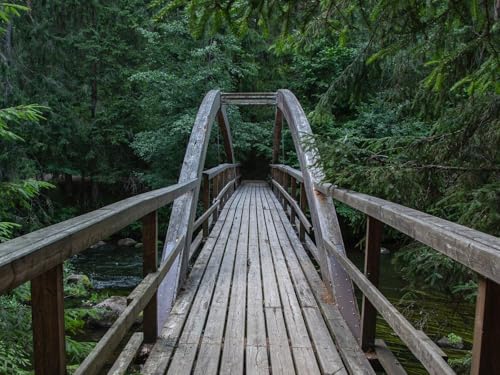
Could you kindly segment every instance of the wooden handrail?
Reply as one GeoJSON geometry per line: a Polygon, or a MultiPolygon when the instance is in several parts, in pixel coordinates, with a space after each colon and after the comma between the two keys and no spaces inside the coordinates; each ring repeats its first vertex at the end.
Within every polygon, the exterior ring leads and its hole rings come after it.
{"type": "MultiPolygon", "coordinates": [[[[365,275],[330,241],[325,242],[328,253],[340,263],[363,293],[362,324],[361,344],[365,350],[375,342],[375,319],[377,310],[429,372],[435,374],[454,373],[424,333],[415,329],[377,289],[382,224],[386,224],[462,264],[479,274],[479,292],[476,306],[472,374],[486,374],[493,373],[498,369],[493,348],[497,345],[499,326],[497,320],[500,313],[500,239],[484,233],[386,200],[345,189],[340,189],[331,184],[314,183],[314,193],[333,198],[367,215],[367,233],[365,257],[365,275]]],[[[287,165],[271,165],[272,176],[274,170],[285,173],[300,182],[303,173],[287,165]]],[[[280,192],[284,195],[284,189],[280,186],[280,192]]],[[[279,183],[273,179],[273,184],[279,183]]]]}
{"type": "Polygon", "coordinates": [[[227,163],[224,163],[212,168],[203,171],[203,175],[207,175],[209,179],[213,179],[214,178],[221,173],[229,169],[238,167],[241,165],[238,163],[231,164],[227,163]]]}
{"type": "Polygon", "coordinates": [[[86,249],[97,242],[115,233],[126,226],[173,201],[177,198],[192,190],[198,182],[197,178],[185,182],[137,195],[112,204],[91,212],[33,232],[0,244],[0,295],[30,280],[60,264],[70,257],[86,249]]]}

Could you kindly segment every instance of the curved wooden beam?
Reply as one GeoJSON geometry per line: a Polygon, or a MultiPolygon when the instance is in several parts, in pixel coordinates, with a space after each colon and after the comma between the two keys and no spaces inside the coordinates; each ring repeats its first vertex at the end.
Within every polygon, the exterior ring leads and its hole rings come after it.
{"type": "Polygon", "coordinates": [[[234,151],[233,146],[232,137],[229,124],[225,107],[225,105],[222,105],[217,115],[217,119],[220,131],[223,137],[224,145],[227,161],[228,163],[235,164],[234,151]]]}
{"type": "Polygon", "coordinates": [[[353,334],[358,340],[360,336],[360,318],[352,283],[347,273],[337,259],[327,251],[327,243],[333,243],[336,251],[345,254],[345,249],[334,205],[331,197],[322,194],[315,191],[315,184],[321,182],[324,178],[323,172],[317,165],[319,157],[317,150],[313,148],[304,148],[304,144],[313,134],[303,109],[294,94],[288,90],[277,90],[277,102],[278,110],[282,112],[289,126],[302,172],[308,202],[320,256],[320,264],[322,277],[335,298],[341,313],[353,334]]]}
{"type": "Polygon", "coordinates": [[[221,95],[219,90],[211,90],[205,96],[199,108],[191,134],[180,173],[179,182],[182,182],[197,178],[199,183],[192,191],[174,201],[171,213],[171,217],[176,219],[170,221],[165,240],[162,256],[162,261],[168,258],[179,238],[185,236],[186,245],[182,254],[177,257],[173,266],[158,289],[158,329],[161,330],[175,301],[176,294],[186,275],[189,257],[189,250],[191,242],[194,222],[199,193],[202,173],[212,127],[214,121],[218,116],[220,124],[228,158],[233,159],[232,142],[225,112],[221,108],[221,95]]]}

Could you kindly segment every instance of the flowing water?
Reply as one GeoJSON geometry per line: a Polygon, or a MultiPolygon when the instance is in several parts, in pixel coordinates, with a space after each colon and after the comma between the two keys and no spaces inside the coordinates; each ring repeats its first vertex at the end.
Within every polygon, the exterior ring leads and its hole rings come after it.
{"type": "MultiPolygon", "coordinates": [[[[463,338],[465,350],[444,349],[450,358],[461,358],[469,352],[472,344],[472,334],[474,315],[474,306],[466,303],[453,303],[450,297],[439,293],[415,290],[409,291],[407,282],[397,273],[391,262],[391,255],[382,255],[380,279],[380,290],[410,321],[414,326],[425,331],[431,339],[436,340],[451,333],[455,334],[463,338]]],[[[142,279],[142,250],[132,247],[120,247],[109,243],[96,249],[89,249],[73,258],[72,263],[76,272],[86,274],[92,281],[94,288],[104,292],[108,291],[114,294],[124,294],[135,287],[142,279]]],[[[414,375],[427,373],[404,345],[393,332],[384,320],[379,317],[377,324],[377,337],[383,339],[400,361],[409,374],[414,375]]],[[[363,254],[358,251],[353,251],[348,255],[361,269],[363,262],[363,254]]]]}

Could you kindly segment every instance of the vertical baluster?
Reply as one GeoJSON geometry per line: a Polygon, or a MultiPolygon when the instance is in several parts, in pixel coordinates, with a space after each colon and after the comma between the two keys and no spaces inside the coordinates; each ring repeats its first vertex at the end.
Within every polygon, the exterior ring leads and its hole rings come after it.
{"type": "MultiPolygon", "coordinates": [[[[203,174],[203,202],[204,212],[206,212],[210,207],[210,182],[208,176],[209,175],[203,174]]],[[[203,236],[204,238],[208,237],[209,231],[209,222],[208,217],[203,224],[203,236]]]]}
{"type": "Polygon", "coordinates": [[[34,370],[37,375],[61,375],[66,374],[66,362],[65,343],[64,320],[64,300],[63,277],[63,265],[60,264],[31,280],[32,312],[32,320],[34,351],[34,370]]]}
{"type": "MultiPolygon", "coordinates": [[[[296,186],[297,188],[296,180],[294,177],[290,176],[291,190],[291,196],[293,200],[296,200],[296,186]]],[[[294,224],[295,226],[295,217],[296,219],[295,211],[291,205],[291,207],[290,220],[293,226],[294,224]]]]}
{"type": "MultiPolygon", "coordinates": [[[[365,252],[365,258],[364,271],[366,276],[374,286],[378,287],[379,279],[380,257],[380,250],[383,227],[383,225],[380,221],[368,216],[367,221],[365,252]]],[[[363,296],[362,301],[361,328],[361,345],[363,350],[366,351],[373,347],[375,340],[377,311],[365,296],[363,296]]]]}
{"type": "MultiPolygon", "coordinates": [[[[304,215],[306,214],[307,200],[307,199],[304,182],[303,184],[303,181],[300,185],[300,208],[304,215]]],[[[300,224],[299,233],[299,237],[301,241],[305,241],[305,229],[304,225],[301,221],[300,224]]]]}
{"type": "MultiPolygon", "coordinates": [[[[157,226],[157,211],[153,211],[142,218],[142,230],[143,252],[143,275],[145,276],[150,273],[156,272],[158,268],[157,235],[158,231],[157,226]]],[[[144,342],[149,343],[155,343],[158,335],[157,298],[157,293],[155,293],[143,311],[143,320],[144,342]]]]}
{"type": "Polygon", "coordinates": [[[500,285],[490,280],[480,276],[478,280],[478,293],[476,303],[476,313],[475,317],[471,374],[476,375],[500,374],[499,348],[500,326],[500,285]]]}

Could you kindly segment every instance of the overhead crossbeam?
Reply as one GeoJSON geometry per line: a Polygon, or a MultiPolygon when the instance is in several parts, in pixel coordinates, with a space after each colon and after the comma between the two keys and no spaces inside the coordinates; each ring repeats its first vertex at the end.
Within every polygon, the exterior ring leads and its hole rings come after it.
{"type": "Polygon", "coordinates": [[[221,93],[221,104],[244,105],[276,105],[276,93],[263,92],[261,93],[258,92],[254,93],[221,93]]]}

